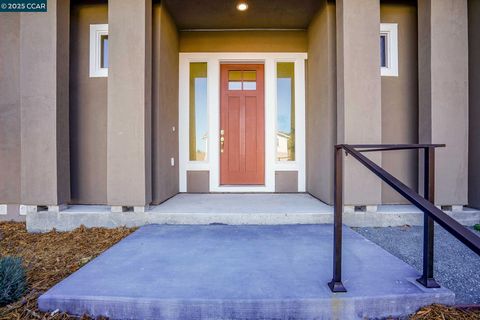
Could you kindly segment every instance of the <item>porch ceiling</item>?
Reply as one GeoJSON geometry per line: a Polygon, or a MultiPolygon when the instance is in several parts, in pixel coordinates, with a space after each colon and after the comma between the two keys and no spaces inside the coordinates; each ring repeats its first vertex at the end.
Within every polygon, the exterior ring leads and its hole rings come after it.
{"type": "Polygon", "coordinates": [[[180,30],[191,29],[251,29],[255,28],[280,29],[305,29],[319,8],[322,2],[317,0],[245,0],[249,7],[247,11],[241,12],[236,9],[237,0],[217,0],[213,1],[201,0],[164,0],[177,25],[180,30]]]}

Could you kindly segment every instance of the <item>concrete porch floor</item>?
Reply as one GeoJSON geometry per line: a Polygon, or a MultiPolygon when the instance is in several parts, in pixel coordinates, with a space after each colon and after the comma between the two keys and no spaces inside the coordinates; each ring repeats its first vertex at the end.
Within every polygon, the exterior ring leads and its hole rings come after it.
{"type": "Polygon", "coordinates": [[[332,294],[326,284],[332,277],[332,225],[233,226],[218,225],[208,226],[187,226],[151,225],[143,227],[55,286],[39,298],[39,308],[44,311],[60,310],[79,315],[86,313],[95,316],[103,315],[115,319],[360,319],[407,315],[430,303],[454,304],[454,294],[446,288],[426,289],[417,284],[415,280],[419,275],[413,268],[350,229],[344,227],[344,284],[349,292],[340,294],[332,294]]]}
{"type": "MultiPolygon", "coordinates": [[[[54,228],[60,231],[67,231],[78,227],[83,224],[87,227],[99,227],[140,226],[150,224],[218,224],[241,225],[320,224],[333,223],[333,208],[306,193],[278,194],[179,194],[159,205],[150,207],[146,212],[111,212],[110,206],[80,205],[73,205],[61,212],[43,211],[27,214],[27,229],[31,232],[46,232],[54,228]]],[[[345,212],[343,217],[345,225],[357,227],[379,227],[409,225],[423,225],[423,214],[412,205],[382,205],[374,212],[345,212]]],[[[462,223],[468,225],[472,225],[480,222],[480,212],[476,210],[466,209],[462,211],[447,213],[462,223]]]]}

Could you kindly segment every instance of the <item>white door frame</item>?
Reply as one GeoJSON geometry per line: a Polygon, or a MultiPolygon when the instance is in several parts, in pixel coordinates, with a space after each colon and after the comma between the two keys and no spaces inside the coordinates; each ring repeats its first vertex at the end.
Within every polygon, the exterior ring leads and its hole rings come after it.
{"type": "Polygon", "coordinates": [[[298,171],[298,192],[306,192],[305,157],[306,150],[305,143],[305,62],[308,53],[241,53],[179,53],[179,176],[180,192],[187,192],[187,171],[205,170],[210,172],[210,192],[275,192],[275,171],[298,171]],[[259,186],[220,186],[220,153],[219,146],[220,106],[220,63],[264,63],[265,78],[265,185],[259,186]],[[295,62],[295,161],[276,161],[276,146],[277,142],[276,131],[276,62],[295,62]],[[189,66],[190,62],[207,62],[207,86],[208,140],[207,161],[189,161],[189,66]]]}

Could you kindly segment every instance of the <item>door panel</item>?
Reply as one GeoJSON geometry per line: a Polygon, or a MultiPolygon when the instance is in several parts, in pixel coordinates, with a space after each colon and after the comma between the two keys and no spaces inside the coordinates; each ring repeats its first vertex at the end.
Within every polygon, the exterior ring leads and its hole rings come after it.
{"type": "Polygon", "coordinates": [[[221,91],[220,126],[221,132],[220,139],[224,139],[220,144],[220,184],[225,185],[264,185],[264,81],[264,66],[259,64],[245,65],[223,65],[221,67],[221,91]]]}

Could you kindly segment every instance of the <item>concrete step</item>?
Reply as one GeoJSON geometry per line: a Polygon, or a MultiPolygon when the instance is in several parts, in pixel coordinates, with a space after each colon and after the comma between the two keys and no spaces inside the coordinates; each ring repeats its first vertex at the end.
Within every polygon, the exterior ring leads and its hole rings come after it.
{"type": "MultiPolygon", "coordinates": [[[[55,229],[61,231],[68,231],[83,225],[87,227],[102,227],[113,228],[121,226],[140,226],[148,224],[214,224],[249,225],[313,224],[333,223],[333,208],[308,194],[298,193],[294,194],[179,194],[158,206],[152,206],[143,212],[112,212],[109,206],[74,205],[62,211],[41,211],[27,214],[27,229],[31,232],[46,232],[55,229]]],[[[346,225],[354,227],[377,227],[409,225],[423,225],[423,213],[412,205],[384,205],[375,207],[375,211],[357,212],[346,210],[343,217],[346,225]]],[[[472,225],[480,222],[480,211],[468,209],[447,213],[460,222],[467,225],[472,225]]]]}
{"type": "Polygon", "coordinates": [[[55,286],[39,298],[39,308],[44,311],[59,310],[79,315],[86,313],[95,316],[103,315],[115,319],[360,319],[408,315],[424,305],[435,303],[454,303],[454,295],[448,288],[425,289],[414,281],[420,274],[411,267],[347,227],[344,228],[344,273],[343,282],[349,292],[334,294],[326,287],[332,276],[332,225],[233,226],[223,225],[198,226],[180,225],[150,225],[143,227],[108,250],[75,273],[55,286]]]}

